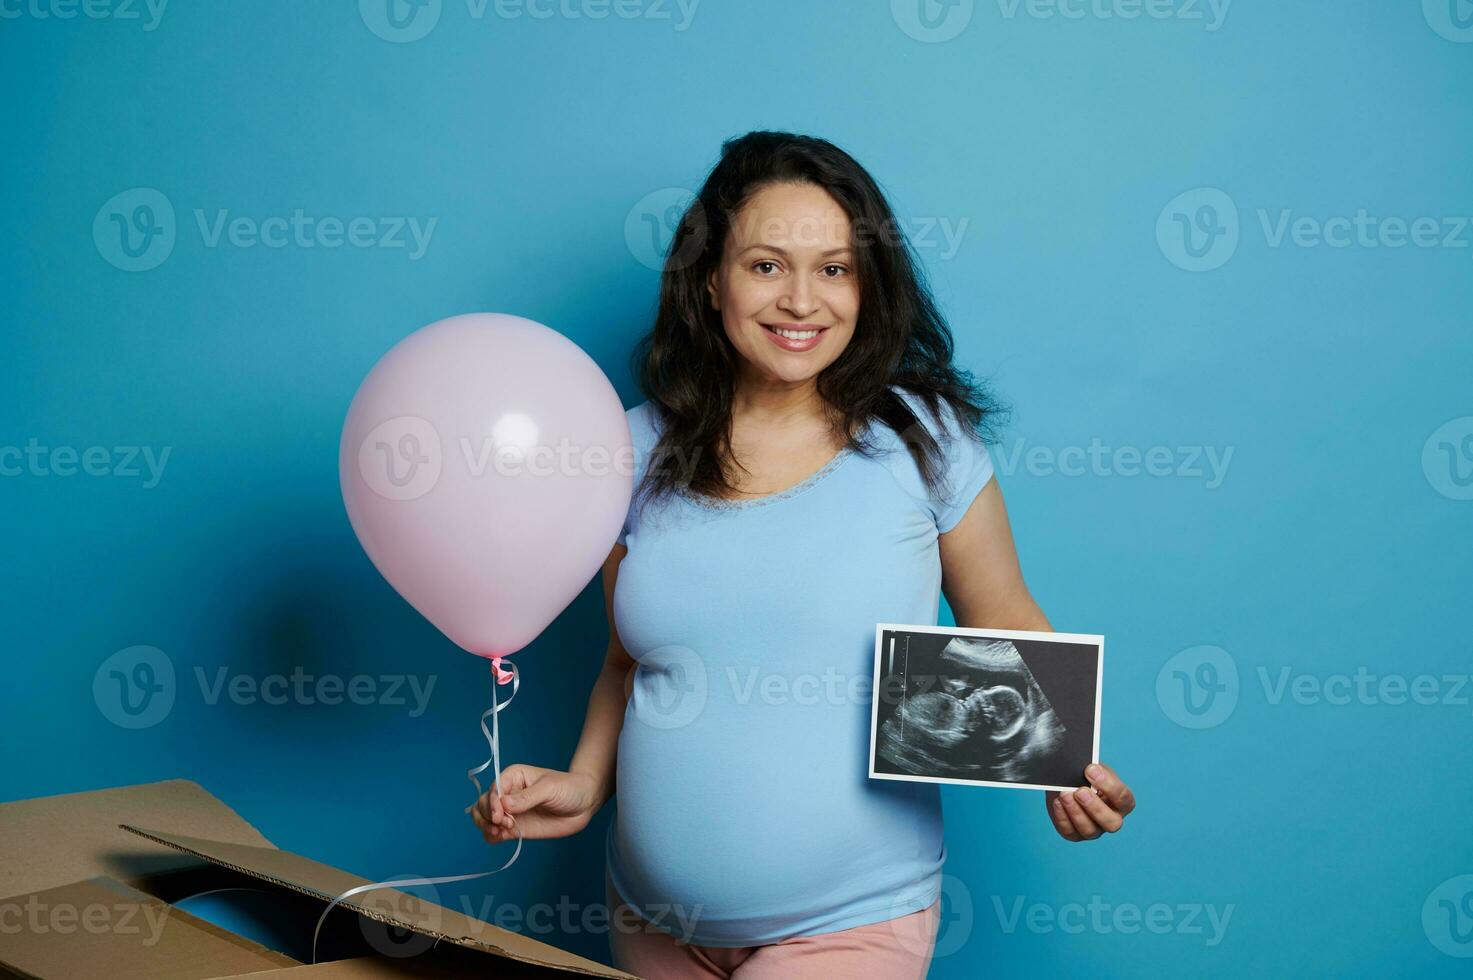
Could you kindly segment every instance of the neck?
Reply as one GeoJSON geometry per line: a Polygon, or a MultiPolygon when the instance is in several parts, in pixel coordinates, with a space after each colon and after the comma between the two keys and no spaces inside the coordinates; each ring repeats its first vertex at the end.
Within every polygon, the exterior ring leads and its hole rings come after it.
{"type": "Polygon", "coordinates": [[[733,392],[732,417],[762,426],[772,425],[782,427],[824,419],[827,413],[825,405],[817,390],[816,382],[811,379],[796,383],[777,381],[744,379],[733,392]]]}

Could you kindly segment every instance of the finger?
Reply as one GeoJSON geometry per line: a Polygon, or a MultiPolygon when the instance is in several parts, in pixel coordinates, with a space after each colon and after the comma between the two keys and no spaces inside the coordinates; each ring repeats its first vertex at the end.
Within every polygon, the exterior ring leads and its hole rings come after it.
{"type": "Polygon", "coordinates": [[[501,804],[509,814],[514,815],[531,810],[545,803],[559,791],[556,780],[538,780],[529,783],[514,793],[510,793],[501,797],[501,804]]]}
{"type": "Polygon", "coordinates": [[[1123,816],[1112,808],[1102,797],[1089,788],[1083,788],[1075,792],[1076,799],[1095,824],[1106,832],[1113,833],[1119,830],[1123,824],[1123,816]]]}
{"type": "Polygon", "coordinates": [[[1130,789],[1109,766],[1099,763],[1092,763],[1085,771],[1086,778],[1113,809],[1122,815],[1128,815],[1135,807],[1135,800],[1130,789]]]}
{"type": "Polygon", "coordinates": [[[1059,793],[1050,791],[1047,795],[1047,808],[1051,819],[1058,833],[1067,840],[1078,841],[1080,837],[1065,812],[1059,793]]]}
{"type": "Polygon", "coordinates": [[[1075,796],[1074,792],[1061,793],[1061,799],[1070,821],[1082,839],[1094,839],[1100,836],[1102,832],[1099,828],[1083,809],[1075,796]]]}
{"type": "Polygon", "coordinates": [[[530,768],[522,764],[514,764],[501,771],[499,783],[493,782],[492,786],[478,799],[477,804],[492,823],[499,823],[504,815],[502,811],[501,799],[504,794],[510,793],[526,784],[528,777],[527,770],[530,768]]]}
{"type": "Polygon", "coordinates": [[[498,807],[504,809],[508,799],[522,793],[537,782],[541,773],[525,765],[517,764],[503,771],[499,783],[495,783],[489,792],[496,798],[498,807]]]}

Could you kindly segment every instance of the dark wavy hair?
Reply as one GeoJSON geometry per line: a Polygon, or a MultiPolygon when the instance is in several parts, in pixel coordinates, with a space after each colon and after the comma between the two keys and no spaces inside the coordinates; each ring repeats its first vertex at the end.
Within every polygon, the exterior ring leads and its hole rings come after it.
{"type": "Polygon", "coordinates": [[[658,416],[661,434],[636,494],[657,499],[684,488],[716,497],[732,496],[736,489],[729,476],[741,465],[729,453],[733,392],[739,355],[727,336],[719,313],[708,304],[707,276],[722,261],[722,250],[734,217],[756,192],[775,183],[807,183],[824,189],[840,204],[850,220],[860,300],[856,329],[843,353],[816,377],[817,389],[855,452],[873,458],[878,448],[863,436],[872,420],[887,426],[903,438],[931,494],[941,482],[941,448],[890,385],[914,392],[939,424],[941,403],[947,403],[966,430],[985,443],[994,441],[996,426],[1008,411],[993,399],[987,385],[952,364],[954,346],[951,332],[937,308],[919,264],[875,180],[852,156],[826,140],[784,132],[754,131],[725,141],[720,157],[675,229],[662,271],[659,305],[653,327],[637,344],[631,358],[632,373],[658,416]]]}

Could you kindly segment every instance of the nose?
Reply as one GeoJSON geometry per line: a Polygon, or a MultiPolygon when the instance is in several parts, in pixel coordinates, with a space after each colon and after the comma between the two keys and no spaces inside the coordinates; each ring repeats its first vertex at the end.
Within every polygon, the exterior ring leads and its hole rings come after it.
{"type": "Polygon", "coordinates": [[[778,304],[779,308],[792,315],[799,321],[803,320],[817,310],[818,304],[812,290],[812,286],[805,277],[799,275],[790,290],[781,299],[778,304]]]}

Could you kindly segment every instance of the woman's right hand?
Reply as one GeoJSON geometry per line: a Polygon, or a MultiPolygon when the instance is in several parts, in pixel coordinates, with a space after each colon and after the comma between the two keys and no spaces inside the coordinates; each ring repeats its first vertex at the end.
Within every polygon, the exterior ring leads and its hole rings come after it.
{"type": "Polygon", "coordinates": [[[588,824],[598,807],[594,782],[590,776],[515,763],[501,771],[501,788],[505,798],[499,795],[495,785],[484,793],[472,808],[472,816],[487,842],[492,844],[517,839],[519,827],[522,839],[535,839],[565,837],[579,832],[588,824]]]}

